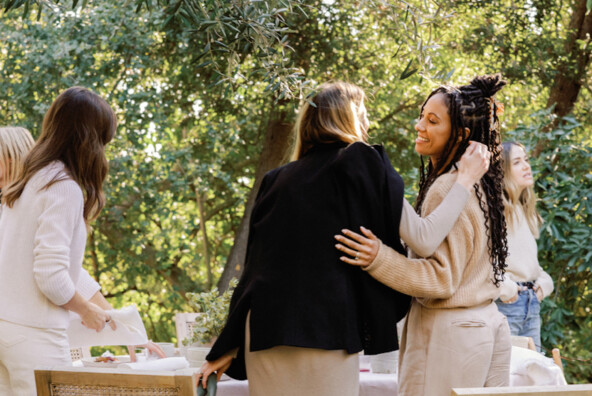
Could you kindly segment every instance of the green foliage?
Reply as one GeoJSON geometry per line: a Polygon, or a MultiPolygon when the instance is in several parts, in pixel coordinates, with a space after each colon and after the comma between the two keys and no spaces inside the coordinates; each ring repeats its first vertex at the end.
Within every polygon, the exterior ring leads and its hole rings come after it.
{"type": "Polygon", "coordinates": [[[592,366],[581,363],[576,359],[590,359],[592,355],[592,320],[590,314],[592,303],[591,277],[592,265],[592,210],[592,145],[582,143],[578,135],[584,126],[572,117],[555,120],[550,110],[535,112],[529,125],[521,126],[508,134],[508,138],[521,142],[532,152],[540,143],[553,142],[544,147],[539,156],[531,159],[536,181],[536,190],[539,197],[539,210],[544,220],[538,242],[540,265],[554,277],[555,292],[542,302],[542,342],[547,351],[558,346],[563,357],[570,358],[564,362],[568,382],[592,382],[592,366]]]}
{"type": "MultiPolygon", "coordinates": [[[[150,339],[167,342],[174,338],[174,313],[191,310],[191,294],[213,289],[227,262],[251,189],[262,164],[261,152],[277,124],[289,129],[294,122],[298,106],[321,83],[334,78],[360,84],[369,95],[370,142],[384,144],[396,169],[404,178],[409,199],[413,201],[419,160],[414,150],[414,124],[419,107],[429,91],[441,83],[462,84],[477,74],[501,71],[510,83],[498,94],[506,109],[502,127],[515,130],[508,135],[532,147],[541,142],[541,154],[533,160],[544,223],[539,245],[541,263],[556,281],[557,292],[543,304],[545,347],[561,346],[563,356],[586,358],[591,351],[590,294],[590,158],[592,103],[589,72],[574,110],[574,117],[549,129],[549,112],[544,113],[550,89],[561,65],[574,63],[562,44],[569,33],[570,7],[557,0],[490,1],[304,0],[235,1],[207,0],[103,0],[97,1],[3,0],[0,27],[0,125],[25,125],[38,137],[42,116],[59,91],[76,84],[89,87],[107,99],[118,115],[119,125],[115,141],[106,148],[111,167],[105,189],[108,203],[91,231],[84,263],[115,307],[135,303],[142,314],[150,339]]],[[[592,382],[588,365],[566,364],[570,382],[592,382]]]]}
{"type": "Polygon", "coordinates": [[[190,345],[196,342],[203,344],[211,343],[221,332],[225,324],[228,314],[230,301],[235,288],[238,283],[238,279],[234,278],[230,282],[229,288],[221,294],[216,286],[210,292],[192,293],[189,294],[190,304],[197,312],[202,313],[196,319],[191,338],[183,340],[183,345],[190,345]]]}

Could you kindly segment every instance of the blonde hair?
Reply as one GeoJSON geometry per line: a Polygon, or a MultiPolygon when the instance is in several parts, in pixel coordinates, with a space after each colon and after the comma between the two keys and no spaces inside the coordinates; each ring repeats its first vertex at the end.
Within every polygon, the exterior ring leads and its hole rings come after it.
{"type": "Polygon", "coordinates": [[[8,126],[9,127],[0,127],[0,162],[3,166],[3,176],[5,187],[6,187],[17,179],[23,170],[23,165],[25,157],[29,152],[33,146],[35,142],[29,131],[25,128],[8,126]]]}
{"type": "Polygon", "coordinates": [[[320,86],[320,91],[310,100],[314,106],[307,102],[300,108],[296,126],[296,142],[292,157],[293,161],[299,159],[311,148],[316,145],[336,142],[340,141],[350,143],[367,140],[367,134],[361,127],[359,116],[359,110],[366,96],[361,88],[352,84],[338,81],[326,83],[320,86]]]}
{"type": "Polygon", "coordinates": [[[537,197],[532,186],[521,189],[513,180],[511,170],[512,164],[510,156],[513,147],[517,147],[521,148],[526,152],[525,148],[522,144],[514,142],[504,142],[502,145],[502,164],[504,173],[504,177],[503,181],[504,187],[503,201],[504,205],[504,213],[508,227],[512,229],[517,218],[516,211],[519,205],[521,205],[528,225],[533,235],[538,239],[539,233],[539,228],[542,223],[542,219],[536,208],[537,197]]]}

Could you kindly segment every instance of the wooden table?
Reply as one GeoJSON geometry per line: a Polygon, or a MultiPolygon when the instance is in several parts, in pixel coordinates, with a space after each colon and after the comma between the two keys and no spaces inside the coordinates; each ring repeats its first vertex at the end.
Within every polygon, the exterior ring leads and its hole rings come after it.
{"type": "MultiPolygon", "coordinates": [[[[360,372],[360,396],[396,396],[398,388],[397,383],[397,378],[396,374],[376,374],[368,372],[360,372]]],[[[217,396],[249,396],[248,387],[248,381],[239,381],[231,379],[230,380],[220,381],[218,384],[217,396]]]]}

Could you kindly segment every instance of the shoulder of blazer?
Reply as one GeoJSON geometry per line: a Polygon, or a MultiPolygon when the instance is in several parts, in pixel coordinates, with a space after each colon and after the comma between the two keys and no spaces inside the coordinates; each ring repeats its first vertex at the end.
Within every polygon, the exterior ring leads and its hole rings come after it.
{"type": "Polygon", "coordinates": [[[353,169],[351,168],[358,169],[361,167],[376,170],[382,167],[383,161],[383,156],[381,151],[375,147],[362,142],[355,142],[340,150],[335,160],[335,166],[342,169],[347,172],[353,169]]]}

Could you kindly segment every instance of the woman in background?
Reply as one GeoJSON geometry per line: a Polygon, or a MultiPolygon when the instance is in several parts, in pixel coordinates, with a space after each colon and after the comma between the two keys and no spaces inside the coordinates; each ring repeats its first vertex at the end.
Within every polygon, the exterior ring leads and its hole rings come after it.
{"type": "Polygon", "coordinates": [[[0,333],[0,395],[35,395],[34,367],[38,365],[71,365],[70,350],[66,330],[69,323],[69,310],[78,313],[86,327],[99,331],[111,320],[105,310],[111,308],[99,291],[100,287],[82,267],[88,224],[98,216],[105,202],[102,185],[109,169],[103,147],[113,139],[116,127],[116,118],[108,104],[96,94],[84,88],[72,87],[61,93],[53,103],[44,117],[41,136],[24,161],[22,171],[12,183],[3,189],[3,211],[0,221],[0,333]]]}
{"type": "Polygon", "coordinates": [[[540,330],[541,326],[540,311],[540,302],[552,292],[554,287],[552,277],[540,267],[537,257],[537,249],[536,238],[538,238],[541,219],[536,209],[536,196],[533,187],[534,183],[528,156],[523,145],[515,142],[503,142],[502,159],[504,174],[504,209],[506,221],[508,225],[508,257],[505,278],[501,285],[501,297],[496,301],[499,311],[507,317],[512,335],[532,337],[537,350],[541,351],[540,330]]]}
{"type": "MultiPolygon", "coordinates": [[[[2,196],[2,189],[16,179],[22,170],[23,160],[35,143],[33,138],[27,129],[20,127],[0,127],[0,200],[2,196]]],[[[1,206],[0,211],[1,214],[1,206]]]]}

